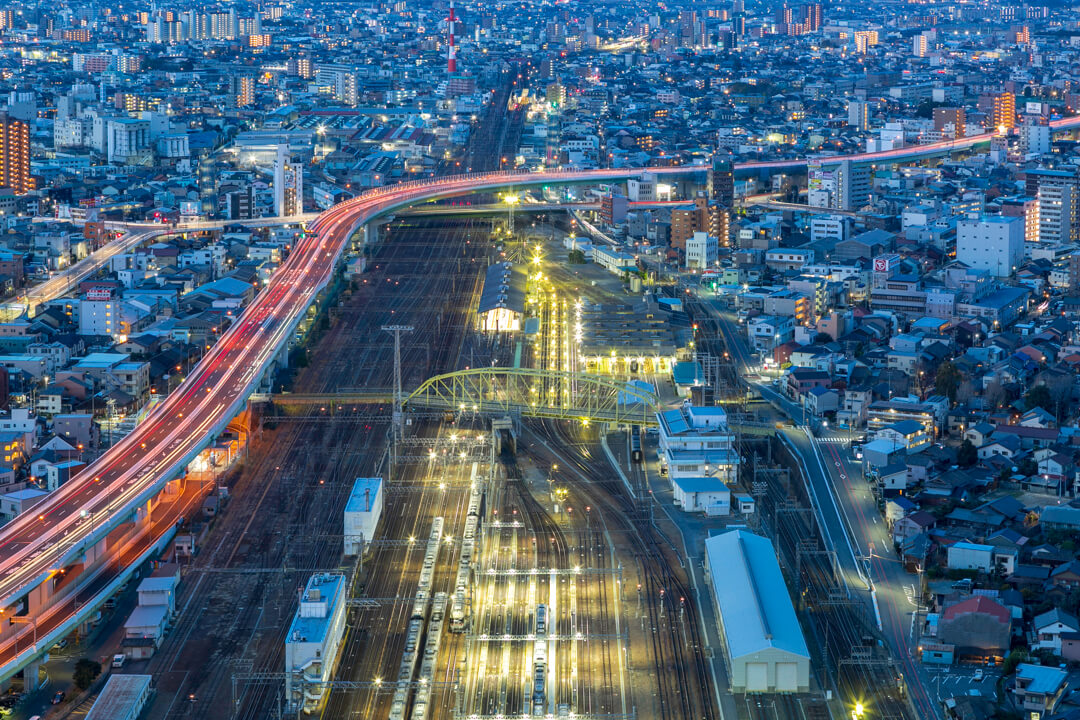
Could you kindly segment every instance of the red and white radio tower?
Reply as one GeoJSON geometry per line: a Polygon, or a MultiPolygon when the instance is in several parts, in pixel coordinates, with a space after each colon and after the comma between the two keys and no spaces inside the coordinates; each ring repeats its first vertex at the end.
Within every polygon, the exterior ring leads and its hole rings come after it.
{"type": "Polygon", "coordinates": [[[455,24],[456,20],[454,2],[451,0],[449,8],[448,27],[449,42],[448,53],[448,73],[452,74],[456,72],[456,56],[455,33],[455,24]]]}

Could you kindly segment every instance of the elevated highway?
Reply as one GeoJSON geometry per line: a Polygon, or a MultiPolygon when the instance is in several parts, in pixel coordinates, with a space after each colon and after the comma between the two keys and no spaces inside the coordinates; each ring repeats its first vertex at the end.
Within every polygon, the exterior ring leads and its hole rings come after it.
{"type": "MultiPolygon", "coordinates": [[[[422,180],[381,188],[340,204],[318,216],[270,282],[181,385],[129,435],[32,510],[0,529],[0,617],[13,618],[7,623],[0,622],[0,681],[37,661],[49,646],[94,612],[133,567],[158,549],[171,535],[191,496],[181,479],[188,464],[222,432],[243,407],[288,346],[305,311],[330,281],[352,235],[371,220],[419,202],[508,188],[624,181],[646,172],[667,175],[703,171],[705,166],[658,168],[624,168],[578,171],[488,173],[422,180]]],[[[847,157],[860,162],[880,163],[901,162],[967,149],[990,140],[989,134],[929,146],[847,157]]],[[[806,159],[742,163],[735,169],[746,172],[805,166],[806,159]]],[[[1080,128],[1080,116],[1053,122],[1055,132],[1080,128]]],[[[172,227],[174,231],[203,229],[198,225],[172,227]]]]}

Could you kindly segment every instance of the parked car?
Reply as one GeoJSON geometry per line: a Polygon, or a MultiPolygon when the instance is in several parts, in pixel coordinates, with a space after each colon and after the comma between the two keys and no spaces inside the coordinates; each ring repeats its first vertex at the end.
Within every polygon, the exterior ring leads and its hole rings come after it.
{"type": "Polygon", "coordinates": [[[984,670],[980,668],[975,670],[973,677],[973,680],[978,681],[982,681],[984,678],[984,670]]]}

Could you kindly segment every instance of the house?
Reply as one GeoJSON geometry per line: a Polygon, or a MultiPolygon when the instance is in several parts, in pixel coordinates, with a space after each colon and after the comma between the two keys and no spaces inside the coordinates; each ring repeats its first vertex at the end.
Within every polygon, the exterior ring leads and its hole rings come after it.
{"type": "Polygon", "coordinates": [[[832,382],[832,378],[829,373],[819,370],[802,367],[795,367],[789,370],[787,387],[789,396],[798,399],[815,387],[827,388],[832,382]]]}
{"type": "Polygon", "coordinates": [[[884,497],[891,497],[899,495],[906,491],[908,487],[908,469],[906,465],[902,463],[894,463],[877,470],[877,480],[879,489],[884,497]]]}
{"type": "Polygon", "coordinates": [[[1021,449],[1021,443],[1020,439],[1014,436],[1006,436],[995,433],[994,437],[984,445],[977,448],[977,455],[980,460],[984,460],[997,456],[1001,456],[1010,460],[1019,453],[1021,449]]]}
{"type": "Polygon", "coordinates": [[[1056,585],[1060,585],[1072,588],[1080,587],[1080,561],[1074,560],[1061,564],[1054,568],[1050,574],[1051,581],[1056,585]]]}
{"type": "Polygon", "coordinates": [[[935,516],[926,511],[918,510],[907,515],[894,523],[892,530],[894,541],[901,544],[908,539],[924,533],[936,524],[935,516]]]}
{"type": "Polygon", "coordinates": [[[1068,686],[1068,672],[1059,668],[1024,663],[1017,665],[1014,683],[1012,689],[1016,703],[1023,711],[1024,715],[1031,720],[1039,720],[1054,713],[1068,686]]]}
{"type": "Polygon", "coordinates": [[[840,400],[840,396],[837,390],[819,386],[815,386],[803,395],[803,404],[807,411],[816,417],[820,417],[825,414],[830,412],[834,412],[839,408],[840,400]]]}
{"type": "Polygon", "coordinates": [[[1058,608],[1054,608],[1035,617],[1032,622],[1033,640],[1031,647],[1035,649],[1049,649],[1060,656],[1061,650],[1061,633],[1080,633],[1080,624],[1076,617],[1058,608]]]}
{"type": "Polygon", "coordinates": [[[918,506],[911,500],[905,496],[895,496],[886,500],[885,505],[885,519],[890,530],[894,527],[895,523],[904,517],[918,510],[918,506]]]}

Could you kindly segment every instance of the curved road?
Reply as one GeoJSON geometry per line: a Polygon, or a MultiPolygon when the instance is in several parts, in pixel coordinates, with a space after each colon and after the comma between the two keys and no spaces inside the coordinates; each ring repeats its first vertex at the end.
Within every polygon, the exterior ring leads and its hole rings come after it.
{"type": "MultiPolygon", "coordinates": [[[[501,172],[409,182],[375,190],[331,208],[313,221],[312,232],[301,239],[267,286],[181,385],[136,430],[27,514],[20,516],[0,531],[0,609],[5,610],[41,583],[75,584],[58,570],[81,561],[82,552],[117,523],[132,519],[136,508],[146,505],[170,477],[176,477],[243,406],[265,369],[281,350],[316,294],[330,281],[336,263],[353,231],[374,217],[423,200],[461,195],[512,185],[622,180],[642,173],[675,174],[693,171],[695,167],[676,167],[521,173],[501,172]]],[[[60,603],[36,617],[34,622],[0,642],[0,675],[10,675],[16,661],[25,661],[38,652],[37,643],[77,612],[71,604],[60,603]]],[[[830,158],[884,163],[970,147],[990,140],[988,134],[896,151],[830,158]]],[[[736,170],[769,169],[805,165],[806,159],[736,164],[736,170]]],[[[1080,127],[1080,116],[1053,122],[1055,131],[1080,127]]]]}

